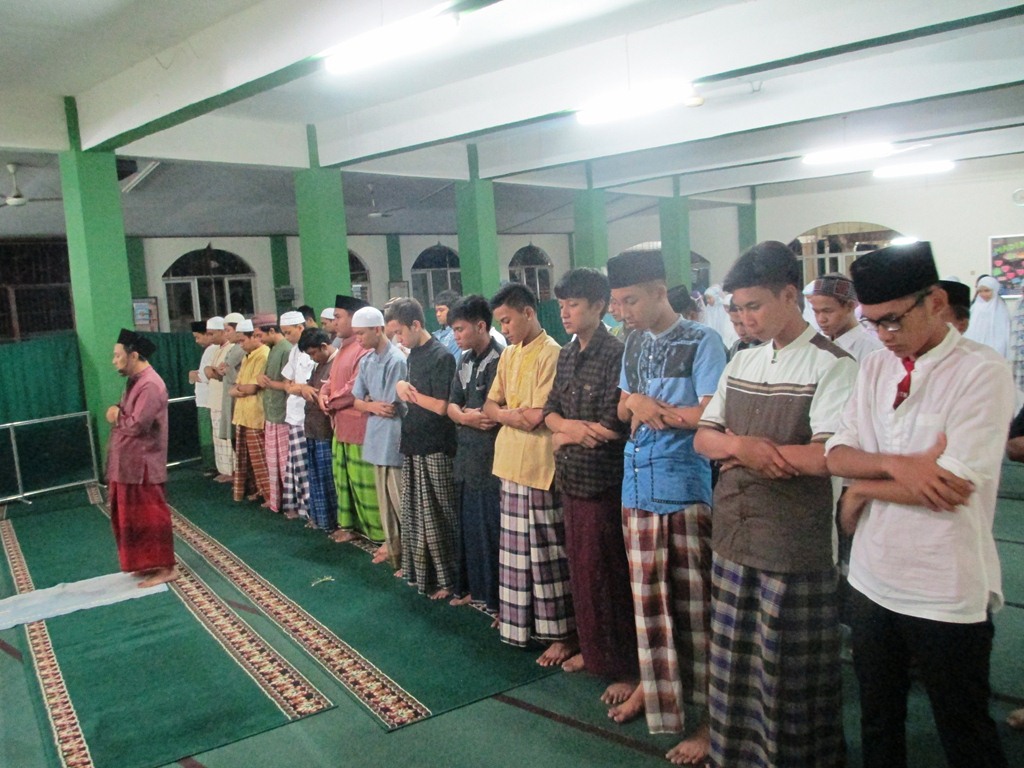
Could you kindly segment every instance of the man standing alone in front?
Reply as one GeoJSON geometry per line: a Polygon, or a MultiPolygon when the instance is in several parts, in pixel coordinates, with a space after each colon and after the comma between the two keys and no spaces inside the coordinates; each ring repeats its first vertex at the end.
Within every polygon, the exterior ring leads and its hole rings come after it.
{"type": "Polygon", "coordinates": [[[122,571],[145,577],[138,586],[145,589],[178,578],[173,549],[173,538],[170,511],[165,500],[164,486],[167,477],[168,419],[166,385],[147,360],[156,349],[151,341],[130,330],[122,329],[114,348],[113,363],[119,374],[129,380],[119,405],[110,406],[105,415],[112,427],[108,448],[107,476],[110,512],[122,571]]]}

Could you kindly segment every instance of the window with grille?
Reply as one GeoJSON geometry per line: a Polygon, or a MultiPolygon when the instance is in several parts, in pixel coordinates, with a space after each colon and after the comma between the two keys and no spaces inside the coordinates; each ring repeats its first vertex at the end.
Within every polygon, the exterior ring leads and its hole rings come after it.
{"type": "Polygon", "coordinates": [[[67,243],[61,240],[0,241],[0,340],[18,340],[54,332],[75,329],[67,243]]]}

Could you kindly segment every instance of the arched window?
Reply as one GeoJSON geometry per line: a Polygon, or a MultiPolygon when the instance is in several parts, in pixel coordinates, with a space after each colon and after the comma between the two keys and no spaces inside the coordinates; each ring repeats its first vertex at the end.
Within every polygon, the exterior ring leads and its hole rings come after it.
{"type": "Polygon", "coordinates": [[[537,297],[538,301],[546,301],[552,299],[553,273],[553,266],[551,260],[545,251],[532,243],[517,250],[514,254],[509,264],[509,275],[511,281],[523,284],[531,288],[537,297]]]}
{"type": "Polygon", "coordinates": [[[362,259],[353,251],[349,248],[348,253],[350,278],[352,289],[352,295],[365,301],[371,304],[371,288],[369,271],[362,259]]]}
{"type": "Polygon", "coordinates": [[[789,246],[803,263],[803,282],[808,283],[825,274],[835,272],[849,274],[849,267],[860,254],[888,246],[894,238],[901,237],[900,233],[886,226],[872,223],[847,221],[828,224],[816,227],[803,233],[790,242],[789,246]]]}
{"type": "MultiPolygon", "coordinates": [[[[710,285],[710,262],[700,254],[691,250],[690,254],[691,266],[690,289],[703,293],[710,285]]],[[[648,251],[655,251],[661,254],[661,241],[648,241],[637,244],[625,249],[625,252],[648,251]]]]}
{"type": "Polygon", "coordinates": [[[255,273],[243,259],[233,253],[208,247],[189,252],[177,259],[163,274],[167,303],[170,331],[188,331],[191,321],[234,312],[249,314],[254,313],[254,289],[255,273]]]}
{"type": "Polygon", "coordinates": [[[461,295],[462,287],[459,257],[453,249],[438,243],[422,251],[415,261],[411,270],[412,294],[423,306],[428,317],[434,305],[434,297],[445,290],[452,290],[461,295]]]}

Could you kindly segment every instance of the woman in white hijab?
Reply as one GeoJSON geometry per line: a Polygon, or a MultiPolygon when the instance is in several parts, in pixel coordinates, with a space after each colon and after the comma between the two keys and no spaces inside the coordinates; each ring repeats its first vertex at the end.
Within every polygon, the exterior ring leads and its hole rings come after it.
{"type": "Polygon", "coordinates": [[[978,280],[976,287],[976,296],[971,306],[969,327],[964,335],[968,338],[991,347],[1004,357],[1009,359],[1011,350],[1010,339],[1011,320],[1007,306],[999,293],[1000,283],[993,277],[985,275],[978,280]]]}
{"type": "Polygon", "coordinates": [[[728,349],[738,338],[728,313],[728,304],[731,297],[723,291],[719,283],[711,286],[705,291],[706,307],[704,315],[704,324],[717,331],[728,349]]]}

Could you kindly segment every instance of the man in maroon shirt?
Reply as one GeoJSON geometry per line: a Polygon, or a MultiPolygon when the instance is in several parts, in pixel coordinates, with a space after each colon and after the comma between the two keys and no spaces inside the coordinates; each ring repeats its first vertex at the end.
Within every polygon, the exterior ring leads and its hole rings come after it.
{"type": "Polygon", "coordinates": [[[179,578],[174,556],[171,517],[164,495],[168,442],[168,396],[165,384],[147,360],[156,349],[152,342],[133,331],[122,329],[114,348],[113,365],[128,382],[120,403],[109,408],[105,416],[112,427],[108,448],[107,478],[111,517],[122,570],[145,578],[137,585],[143,589],[179,578]]]}

